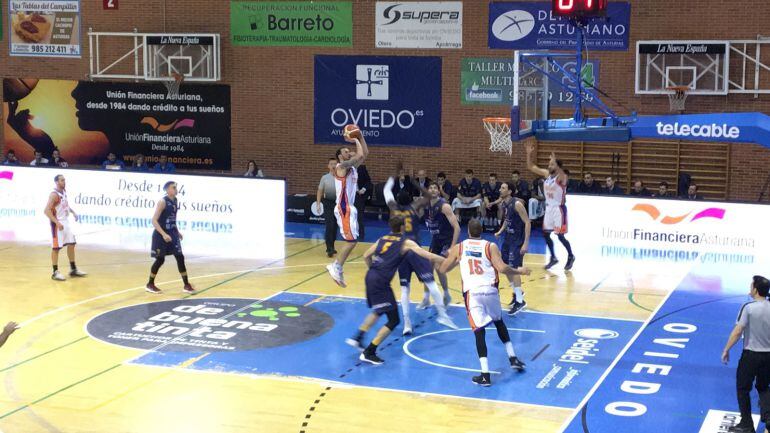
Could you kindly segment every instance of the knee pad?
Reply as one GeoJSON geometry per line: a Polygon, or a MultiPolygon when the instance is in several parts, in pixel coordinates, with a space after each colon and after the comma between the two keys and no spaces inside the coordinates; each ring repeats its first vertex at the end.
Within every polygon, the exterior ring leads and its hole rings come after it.
{"type": "Polygon", "coordinates": [[[394,309],[389,311],[386,314],[388,320],[385,325],[387,327],[392,331],[394,329],[399,325],[400,321],[398,313],[398,310],[394,309]]]}

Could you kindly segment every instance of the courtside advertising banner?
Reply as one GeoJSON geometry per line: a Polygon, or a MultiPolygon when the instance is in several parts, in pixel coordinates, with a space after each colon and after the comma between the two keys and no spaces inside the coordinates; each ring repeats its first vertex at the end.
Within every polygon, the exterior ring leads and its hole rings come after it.
{"type": "MultiPolygon", "coordinates": [[[[513,102],[514,80],[514,61],[511,57],[503,58],[463,58],[461,65],[461,103],[465,105],[474,104],[507,105],[511,106],[513,102]]],[[[534,101],[534,95],[541,97],[545,85],[544,80],[548,79],[541,73],[522,63],[519,84],[519,100],[531,105],[539,105],[541,100],[534,101]]],[[[599,60],[590,60],[583,64],[580,75],[576,73],[576,64],[575,60],[557,59],[555,61],[565,70],[582,78],[585,87],[594,87],[599,85],[599,60]]],[[[563,87],[550,83],[549,92],[551,107],[572,107],[574,103],[574,94],[563,87]]],[[[549,64],[548,69],[550,73],[559,78],[564,85],[574,86],[574,81],[566,76],[561,70],[549,64]]]]}
{"type": "Polygon", "coordinates": [[[352,2],[346,1],[230,1],[230,28],[232,44],[236,46],[321,46],[350,47],[353,43],[352,28],[352,2]]]}
{"type": "Polygon", "coordinates": [[[634,122],[629,125],[632,137],[637,138],[654,138],[705,141],[755,143],[770,147],[770,115],[758,112],[746,112],[742,113],[721,113],[654,116],[641,116],[634,122]]]}
{"type": "Polygon", "coordinates": [[[81,57],[81,12],[79,0],[9,0],[9,40],[11,56],[31,56],[77,58],[81,57]]]}
{"type": "Polygon", "coordinates": [[[616,197],[577,195],[568,195],[567,207],[569,218],[569,238],[574,244],[593,249],[592,255],[608,258],[650,260],[668,264],[693,260],[708,261],[715,263],[746,264],[751,265],[763,260],[770,245],[770,233],[760,228],[770,219],[770,206],[762,205],[704,201],[654,199],[634,197],[616,197]]]}
{"type": "Polygon", "coordinates": [[[391,48],[458,49],[462,48],[462,2],[389,2],[377,1],[376,6],[376,48],[391,48]]]}
{"type": "Polygon", "coordinates": [[[343,143],[343,127],[348,124],[358,124],[370,145],[437,147],[441,146],[441,57],[353,56],[337,56],[317,55],[315,59],[314,134],[316,143],[336,144],[343,143]]]}
{"type": "Polygon", "coordinates": [[[70,216],[78,245],[95,246],[146,251],[149,259],[153,216],[156,203],[164,196],[163,185],[169,181],[177,181],[179,206],[177,223],[184,238],[182,243],[184,254],[245,258],[281,258],[284,254],[284,215],[285,185],[283,180],[145,173],[6,166],[0,166],[0,240],[18,242],[50,242],[51,234],[50,222],[44,213],[49,194],[53,191],[55,175],[65,175],[69,205],[79,217],[77,224],[70,216]]]}
{"type": "Polygon", "coordinates": [[[58,148],[62,157],[71,165],[76,164],[97,165],[104,161],[108,152],[113,152],[129,165],[136,154],[143,154],[151,168],[161,155],[166,155],[178,168],[227,170],[231,168],[230,89],[228,85],[183,84],[177,97],[168,97],[166,88],[160,84],[48,80],[28,79],[3,79],[5,150],[14,150],[21,161],[33,160],[35,150],[41,151],[44,157],[49,159],[54,148],[58,148]]]}
{"type": "MultiPolygon", "coordinates": [[[[526,50],[575,50],[577,42],[576,32],[581,31],[573,25],[568,18],[553,15],[551,2],[491,2],[489,5],[488,48],[526,50]]],[[[583,29],[586,48],[590,50],[605,50],[612,51],[628,49],[629,41],[631,7],[629,2],[613,2],[608,3],[607,15],[605,18],[589,20],[583,29]]]]}

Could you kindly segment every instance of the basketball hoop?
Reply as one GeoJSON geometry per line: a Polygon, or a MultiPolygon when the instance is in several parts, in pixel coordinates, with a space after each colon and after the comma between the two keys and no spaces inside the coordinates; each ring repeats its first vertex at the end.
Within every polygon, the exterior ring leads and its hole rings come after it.
{"type": "Polygon", "coordinates": [[[482,119],[485,128],[490,135],[491,139],[490,151],[495,152],[505,152],[510,156],[512,152],[511,131],[511,119],[509,118],[488,117],[482,119]]]}
{"type": "Polygon", "coordinates": [[[685,109],[685,103],[688,96],[688,92],[692,89],[688,86],[673,86],[665,88],[671,93],[668,93],[670,104],[670,111],[674,112],[676,111],[683,112],[685,109]]]}
{"type": "Polygon", "coordinates": [[[167,89],[167,98],[175,97],[179,95],[179,91],[182,83],[184,80],[184,75],[172,71],[168,77],[162,81],[164,85],[167,89]]]}

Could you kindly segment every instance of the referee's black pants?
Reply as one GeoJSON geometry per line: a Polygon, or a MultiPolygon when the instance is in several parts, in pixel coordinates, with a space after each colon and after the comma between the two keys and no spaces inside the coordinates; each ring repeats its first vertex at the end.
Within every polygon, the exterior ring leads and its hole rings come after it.
{"type": "Polygon", "coordinates": [[[326,253],[332,253],[335,251],[335,243],[338,227],[334,213],[335,201],[333,200],[322,199],[322,203],[324,208],[325,230],[325,235],[326,253]]]}
{"type": "Polygon", "coordinates": [[[759,394],[760,417],[763,422],[770,422],[770,390],[768,387],[770,384],[770,352],[758,352],[747,350],[743,350],[738,366],[736,378],[737,392],[737,398],[742,421],[741,424],[747,425],[752,424],[750,394],[752,386],[754,384],[759,394]]]}

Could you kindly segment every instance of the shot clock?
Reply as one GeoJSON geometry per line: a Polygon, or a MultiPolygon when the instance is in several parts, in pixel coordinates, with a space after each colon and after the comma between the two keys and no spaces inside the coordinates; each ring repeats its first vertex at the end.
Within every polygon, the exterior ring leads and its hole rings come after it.
{"type": "Polygon", "coordinates": [[[575,18],[580,18],[601,17],[606,16],[608,0],[552,0],[552,10],[554,15],[575,18]]]}

